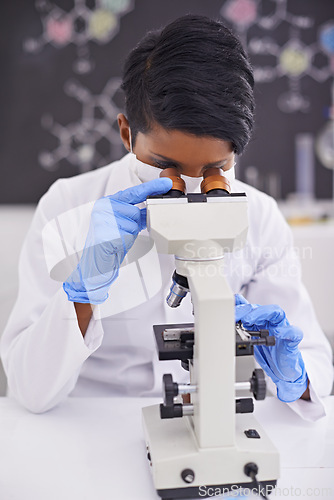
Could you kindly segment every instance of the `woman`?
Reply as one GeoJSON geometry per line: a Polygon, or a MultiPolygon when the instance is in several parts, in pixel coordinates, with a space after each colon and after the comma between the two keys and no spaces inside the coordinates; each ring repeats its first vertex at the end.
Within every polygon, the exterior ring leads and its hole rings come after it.
{"type": "Polygon", "coordinates": [[[299,264],[293,250],[291,233],[273,199],[234,179],[235,156],[243,152],[251,136],[254,112],[252,68],[238,39],[222,24],[200,16],[187,16],[176,20],[161,31],[149,33],[129,55],[125,64],[123,83],[126,101],[126,113],[118,116],[120,135],[129,155],[105,167],[68,179],[58,180],[41,199],[21,254],[19,296],[3,336],[1,346],[3,363],[8,379],[9,392],[31,411],[42,412],[52,408],[67,396],[155,395],[161,392],[161,371],[174,373],[180,383],[187,375],[176,361],[159,367],[153,342],[152,324],[192,322],[190,302],[175,310],[168,309],[165,299],[174,267],[174,256],[157,255],[146,233],[145,199],[149,195],[166,193],[171,187],[171,180],[159,178],[160,170],[173,165],[185,180],[188,192],[197,191],[204,172],[209,167],[222,169],[231,182],[233,191],[247,193],[249,205],[249,232],[245,249],[225,257],[227,278],[236,296],[236,317],[249,329],[267,328],[277,338],[275,347],[255,349],[256,360],[276,385],[278,397],[305,418],[315,420],[325,414],[320,398],[330,393],[333,380],[333,371],[330,347],[317,321],[308,295],[301,282],[299,264]]]}

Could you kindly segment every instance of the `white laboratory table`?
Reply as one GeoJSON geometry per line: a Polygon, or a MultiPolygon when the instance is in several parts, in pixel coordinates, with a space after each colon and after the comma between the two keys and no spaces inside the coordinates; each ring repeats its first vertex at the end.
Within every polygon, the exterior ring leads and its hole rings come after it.
{"type": "MultiPolygon", "coordinates": [[[[141,423],[141,407],[158,402],[156,399],[108,398],[68,398],[63,404],[44,414],[31,414],[9,398],[0,398],[0,500],[154,500],[158,498],[153,486],[147,461],[141,423]]],[[[315,423],[303,421],[288,406],[274,398],[255,403],[255,414],[279,450],[281,458],[281,475],[276,492],[269,495],[272,500],[292,498],[305,499],[323,498],[334,499],[334,396],[326,399],[327,416],[315,423]]]]}

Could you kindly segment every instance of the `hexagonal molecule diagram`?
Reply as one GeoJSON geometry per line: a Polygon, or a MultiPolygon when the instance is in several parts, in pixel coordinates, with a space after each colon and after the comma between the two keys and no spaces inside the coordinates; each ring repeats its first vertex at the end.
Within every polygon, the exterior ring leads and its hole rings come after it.
{"type": "Polygon", "coordinates": [[[299,111],[308,112],[310,105],[308,97],[302,94],[300,82],[303,77],[307,75],[319,82],[323,82],[334,75],[334,21],[330,21],[319,28],[317,40],[313,44],[307,45],[303,43],[301,35],[304,30],[308,30],[315,25],[312,18],[301,15],[297,16],[289,12],[287,6],[287,0],[271,0],[271,14],[261,15],[261,0],[228,0],[221,9],[221,15],[233,25],[251,55],[274,56],[274,65],[254,65],[254,75],[256,82],[267,83],[285,76],[288,80],[289,89],[278,97],[278,106],[281,111],[288,113],[299,111]],[[282,22],[287,22],[291,30],[289,39],[282,47],[272,36],[267,36],[267,32],[273,32],[282,22]],[[265,32],[264,36],[248,38],[248,29],[255,24],[265,32]],[[320,65],[316,60],[321,60],[320,65]]]}
{"type": "Polygon", "coordinates": [[[74,0],[71,10],[66,11],[55,4],[47,0],[36,0],[35,5],[37,10],[40,12],[43,30],[41,35],[37,38],[29,38],[24,40],[23,47],[24,51],[35,54],[41,51],[45,45],[49,44],[59,49],[64,47],[70,44],[74,44],[77,48],[77,58],[74,64],[74,70],[80,74],[87,73],[93,69],[93,62],[89,55],[89,43],[93,42],[101,45],[109,42],[119,32],[120,17],[133,9],[134,4],[134,0],[95,0],[94,6],[88,6],[87,0],[74,0]]]}
{"type": "Polygon", "coordinates": [[[84,172],[105,165],[113,159],[119,158],[123,152],[123,146],[115,126],[117,122],[117,114],[121,112],[113,100],[120,87],[121,78],[111,78],[101,93],[97,95],[92,95],[89,90],[74,80],[70,80],[65,84],[64,89],[66,94],[78,100],[82,106],[82,115],[78,121],[63,126],[53,120],[52,115],[43,115],[42,120],[42,126],[47,130],[57,139],[58,145],[53,151],[42,151],[39,155],[39,163],[45,169],[51,171],[55,170],[59,167],[59,163],[64,160],[77,167],[79,172],[84,172]],[[105,154],[99,153],[101,142],[108,146],[105,154]]]}

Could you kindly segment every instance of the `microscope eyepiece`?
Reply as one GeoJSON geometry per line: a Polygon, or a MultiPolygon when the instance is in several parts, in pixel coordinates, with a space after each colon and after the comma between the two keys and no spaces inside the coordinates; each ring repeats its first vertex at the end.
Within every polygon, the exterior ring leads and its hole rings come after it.
{"type": "Polygon", "coordinates": [[[204,173],[203,177],[203,181],[201,183],[201,192],[210,196],[226,196],[230,195],[231,191],[230,183],[229,183],[228,179],[221,174],[221,170],[217,168],[208,168],[204,173]]]}
{"type": "Polygon", "coordinates": [[[173,184],[172,188],[167,194],[168,196],[177,198],[185,194],[186,188],[185,182],[184,181],[178,174],[177,170],[174,168],[170,167],[165,169],[160,173],[160,177],[166,177],[170,178],[173,182],[173,184]]]}
{"type": "Polygon", "coordinates": [[[173,308],[178,307],[183,299],[186,295],[189,290],[189,287],[187,278],[179,274],[174,271],[172,279],[173,280],[171,288],[166,300],[168,305],[173,308]]]}

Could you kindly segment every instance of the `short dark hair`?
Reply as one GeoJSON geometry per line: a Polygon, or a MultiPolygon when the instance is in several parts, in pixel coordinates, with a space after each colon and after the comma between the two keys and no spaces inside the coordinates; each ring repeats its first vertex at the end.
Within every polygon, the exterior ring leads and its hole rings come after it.
{"type": "Polygon", "coordinates": [[[189,15],[179,18],[161,30],[149,32],[130,53],[125,61],[122,88],[125,93],[125,111],[131,128],[133,143],[138,132],[147,133],[155,122],[168,130],[180,130],[198,136],[209,136],[231,142],[235,152],[240,155],[250,139],[254,122],[254,100],[253,93],[254,81],[252,69],[246,53],[237,37],[220,22],[202,16],[189,15]]]}

